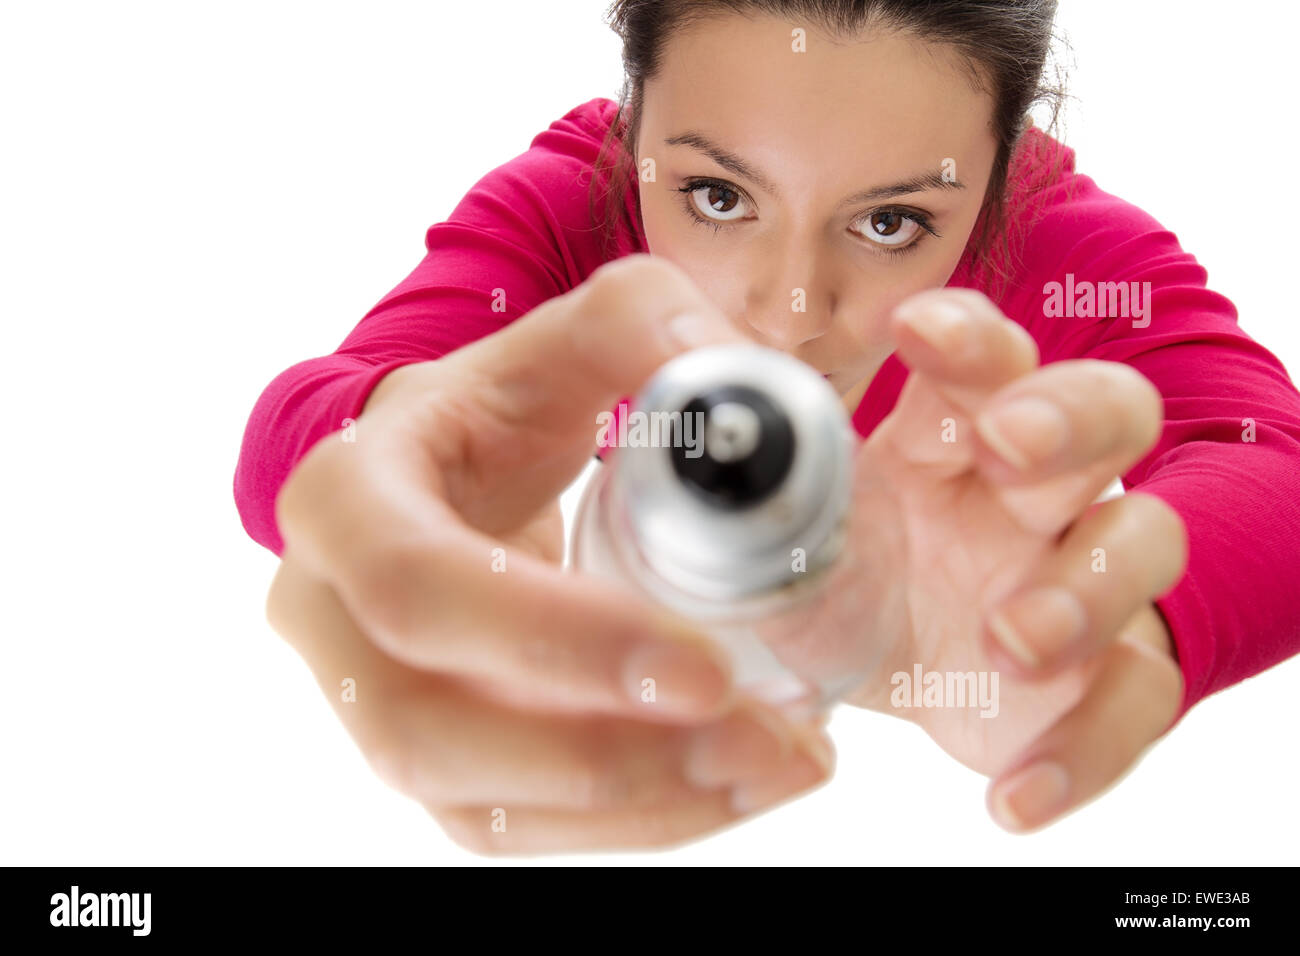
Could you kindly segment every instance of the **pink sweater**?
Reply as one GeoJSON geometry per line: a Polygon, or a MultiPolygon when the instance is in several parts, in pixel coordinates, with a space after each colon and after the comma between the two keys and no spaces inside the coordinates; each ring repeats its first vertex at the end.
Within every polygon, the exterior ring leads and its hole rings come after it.
{"type": "MultiPolygon", "coordinates": [[[[1232,302],[1206,287],[1206,272],[1155,219],[1073,172],[1074,153],[1035,129],[1012,182],[1044,181],[1044,158],[1055,153],[1065,174],[1049,178],[1013,281],[993,296],[1007,316],[1023,325],[1039,344],[1043,363],[1085,356],[1130,364],[1154,383],[1163,395],[1166,419],[1158,445],[1122,478],[1124,487],[1159,495],[1183,517],[1190,537],[1189,567],[1179,583],[1156,602],[1174,637],[1186,687],[1178,719],[1199,699],[1282,661],[1300,650],[1300,603],[1294,596],[1300,573],[1300,397],[1279,359],[1240,331],[1232,302]],[[1101,283],[1137,283],[1128,313],[1120,313],[1119,288],[1101,283]]],[[[248,421],[234,478],[235,503],[249,536],[279,555],[283,545],[274,517],[274,500],[288,473],[314,444],[358,416],[370,391],[389,370],[411,362],[434,359],[499,329],[543,302],[576,286],[610,256],[603,255],[588,212],[587,195],[596,154],[616,108],[612,101],[599,97],[576,107],[534,138],[528,150],[481,178],[446,220],[426,230],[427,255],[411,274],[372,308],[333,354],[297,363],[277,376],[262,393],[248,421]],[[507,289],[507,312],[493,312],[494,289],[507,289]]],[[[891,355],[872,382],[852,419],[859,434],[868,435],[893,407],[909,371],[891,355]]],[[[613,258],[646,250],[634,184],[627,193],[613,258]]],[[[980,287],[965,257],[948,285],[980,287]]]]}

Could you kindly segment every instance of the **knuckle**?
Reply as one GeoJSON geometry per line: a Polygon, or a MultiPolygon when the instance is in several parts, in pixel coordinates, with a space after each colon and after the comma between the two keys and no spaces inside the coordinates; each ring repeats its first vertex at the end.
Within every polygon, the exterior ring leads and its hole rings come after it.
{"type": "Polygon", "coordinates": [[[1158,440],[1162,430],[1164,418],[1164,403],[1163,398],[1157,387],[1139,371],[1123,364],[1117,366],[1120,371],[1121,379],[1127,379],[1125,395],[1127,403],[1137,414],[1133,416],[1133,421],[1138,427],[1138,436],[1144,448],[1149,448],[1158,440]]]}
{"type": "Polygon", "coordinates": [[[1149,508],[1146,502],[1138,500],[1138,494],[1120,496],[1115,502],[1116,506],[1112,514],[1111,537],[1129,547],[1140,548],[1150,540],[1151,528],[1148,522],[1149,508]]]}
{"type": "Polygon", "coordinates": [[[1160,530],[1166,534],[1181,537],[1185,536],[1185,525],[1183,519],[1177,510],[1163,499],[1155,495],[1142,495],[1143,505],[1149,512],[1151,521],[1158,522],[1160,530]]]}
{"type": "Polygon", "coordinates": [[[421,801],[448,802],[446,788],[441,782],[445,778],[436,765],[443,755],[436,739],[432,745],[418,736],[401,716],[401,705],[388,700],[378,713],[365,720],[348,722],[348,730],[374,774],[395,790],[421,801]]]}
{"type": "Polygon", "coordinates": [[[684,844],[696,835],[692,829],[685,827],[675,814],[665,811],[661,808],[646,808],[636,812],[630,816],[628,828],[629,834],[629,843],[634,846],[668,848],[684,844]]]}
{"type": "Polygon", "coordinates": [[[594,311],[603,314],[620,314],[628,311],[629,304],[642,303],[649,295],[662,296],[665,290],[684,291],[690,287],[681,268],[664,258],[638,252],[604,264],[592,272],[586,283],[586,305],[594,311]]]}
{"type": "Polygon", "coordinates": [[[286,562],[282,561],[277,569],[267,594],[264,610],[267,622],[274,631],[282,636],[287,636],[293,626],[295,618],[291,608],[285,578],[287,573],[286,562]]]}
{"type": "Polygon", "coordinates": [[[1161,433],[1164,417],[1164,405],[1163,398],[1157,387],[1141,372],[1129,365],[1119,362],[1091,359],[1085,360],[1092,379],[1091,385],[1096,389],[1095,394],[1110,396],[1112,404],[1123,413],[1124,421],[1129,425],[1128,432],[1145,449],[1155,444],[1161,433]]]}
{"type": "Polygon", "coordinates": [[[1189,540],[1185,522],[1178,511],[1157,495],[1139,492],[1135,492],[1124,497],[1132,499],[1131,509],[1135,522],[1134,535],[1146,542],[1155,541],[1162,542],[1167,548],[1171,548],[1179,574],[1185,566],[1189,552],[1189,540]]]}
{"type": "Polygon", "coordinates": [[[317,604],[329,588],[321,581],[311,577],[306,573],[290,549],[285,551],[268,590],[264,608],[266,620],[271,629],[290,645],[302,653],[304,643],[310,636],[311,622],[319,616],[317,604]]]}
{"type": "Polygon", "coordinates": [[[568,760],[568,779],[572,788],[570,796],[576,806],[587,811],[608,810],[626,805],[631,800],[633,788],[621,756],[629,742],[622,739],[608,727],[594,728],[584,737],[576,741],[568,760]]]}
{"type": "Polygon", "coordinates": [[[577,641],[557,637],[553,635],[521,637],[507,644],[504,651],[519,670],[539,675],[545,675],[557,680],[562,680],[571,675],[582,673],[591,667],[591,656],[577,641]]]}
{"type": "Polygon", "coordinates": [[[1160,675],[1157,679],[1161,680],[1167,689],[1165,700],[1169,702],[1165,718],[1166,722],[1173,719],[1182,700],[1185,690],[1186,682],[1180,666],[1172,660],[1167,660],[1159,669],[1160,675]]]}
{"type": "Polygon", "coordinates": [[[349,569],[351,589],[365,609],[365,617],[373,638],[392,649],[399,649],[411,639],[422,622],[419,618],[419,609],[429,603],[420,599],[421,589],[435,587],[439,575],[430,573],[430,551],[428,545],[404,540],[389,540],[358,558],[349,569]]]}
{"type": "Polygon", "coordinates": [[[1167,698],[1168,704],[1162,725],[1167,725],[1175,718],[1181,706],[1186,687],[1186,681],[1180,666],[1176,663],[1171,661],[1165,669],[1169,675],[1167,679],[1169,686],[1169,690],[1167,698]]]}
{"type": "Polygon", "coordinates": [[[434,806],[426,803],[425,807],[447,837],[463,849],[481,856],[501,855],[506,849],[502,842],[505,833],[494,833],[492,829],[492,814],[482,808],[447,808],[434,806]]]}
{"type": "Polygon", "coordinates": [[[320,501],[327,493],[329,484],[334,480],[337,467],[337,457],[331,442],[319,442],[293,467],[279,489],[274,502],[274,512],[277,526],[287,542],[311,521],[329,513],[329,509],[318,507],[320,501]]]}
{"type": "Polygon", "coordinates": [[[432,703],[428,698],[401,688],[385,688],[383,704],[368,719],[348,722],[348,729],[375,774],[395,789],[423,803],[446,805],[464,802],[473,773],[457,755],[457,745],[442,733],[432,731],[426,720],[432,703]]]}
{"type": "Polygon", "coordinates": [[[625,775],[608,762],[589,761],[580,764],[574,774],[575,799],[580,807],[589,810],[610,810],[625,805],[631,797],[631,788],[625,775]]]}
{"type": "Polygon", "coordinates": [[[393,789],[409,796],[420,796],[415,781],[412,752],[399,741],[372,732],[365,735],[359,743],[366,762],[376,776],[393,789]]]}
{"type": "Polygon", "coordinates": [[[1130,645],[1128,649],[1141,673],[1142,687],[1141,699],[1149,715],[1150,723],[1144,744],[1159,733],[1173,720],[1181,704],[1185,687],[1185,680],[1179,665],[1162,651],[1157,653],[1147,649],[1130,645]]]}
{"type": "Polygon", "coordinates": [[[1184,521],[1177,511],[1162,498],[1157,495],[1136,491],[1125,497],[1130,501],[1127,509],[1132,533],[1149,541],[1152,534],[1158,534],[1163,537],[1172,536],[1182,537],[1185,531],[1184,521]]]}

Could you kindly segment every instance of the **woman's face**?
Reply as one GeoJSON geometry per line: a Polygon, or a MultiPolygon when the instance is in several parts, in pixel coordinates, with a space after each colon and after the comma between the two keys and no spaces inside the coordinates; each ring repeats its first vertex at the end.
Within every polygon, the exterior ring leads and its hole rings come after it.
{"type": "Polygon", "coordinates": [[[973,88],[968,70],[950,49],[879,31],[854,42],[833,42],[808,29],[805,53],[793,50],[795,24],[764,17],[730,16],[698,24],[669,41],[660,75],[645,84],[637,153],[640,199],[649,252],[666,257],[688,272],[715,304],[757,342],[786,351],[823,372],[852,408],[890,351],[886,322],[893,307],[913,292],[946,284],[960,258],[978,214],[996,153],[990,96],[973,88]]]}

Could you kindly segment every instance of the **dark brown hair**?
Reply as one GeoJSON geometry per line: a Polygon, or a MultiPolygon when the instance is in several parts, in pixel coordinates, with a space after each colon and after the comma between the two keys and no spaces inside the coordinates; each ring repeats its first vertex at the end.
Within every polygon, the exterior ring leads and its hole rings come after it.
{"type": "Polygon", "coordinates": [[[980,215],[973,232],[973,266],[1005,279],[1012,232],[1008,227],[1007,184],[1016,151],[1030,122],[1029,109],[1042,101],[1050,107],[1049,132],[1055,128],[1063,95],[1061,85],[1048,83],[1044,76],[1052,46],[1056,0],[614,0],[605,17],[622,40],[624,79],[616,114],[598,155],[588,203],[595,220],[595,194],[603,182],[607,200],[601,220],[607,251],[635,174],[636,141],[645,82],[660,70],[664,46],[673,33],[700,21],[729,14],[768,15],[816,26],[833,37],[854,37],[871,27],[902,31],[923,40],[950,45],[964,57],[976,87],[989,90],[995,103],[991,124],[999,146],[980,215]],[[616,154],[612,164],[603,161],[612,153],[616,154]]]}

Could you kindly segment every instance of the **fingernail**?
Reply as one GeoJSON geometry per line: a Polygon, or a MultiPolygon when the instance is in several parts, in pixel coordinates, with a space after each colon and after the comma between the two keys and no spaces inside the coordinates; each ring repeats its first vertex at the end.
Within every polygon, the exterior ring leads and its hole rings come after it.
{"type": "Polygon", "coordinates": [[[812,788],[829,778],[833,768],[834,754],[823,742],[810,740],[802,744],[786,767],[769,779],[740,784],[733,788],[731,796],[731,807],[736,814],[745,815],[780,802],[812,788]]]}
{"type": "Polygon", "coordinates": [[[675,316],[666,323],[665,331],[676,348],[690,349],[726,342],[728,328],[723,320],[692,312],[687,312],[675,316]]]}
{"type": "Polygon", "coordinates": [[[961,306],[951,302],[939,300],[913,304],[905,303],[894,311],[908,326],[930,346],[948,356],[955,356],[962,346],[968,314],[961,306]]]}
{"type": "Polygon", "coordinates": [[[792,747],[789,735],[774,721],[754,713],[741,713],[693,735],[688,745],[682,772],[688,782],[701,789],[709,789],[771,772],[787,760],[792,747]]]}
{"type": "Polygon", "coordinates": [[[976,428],[983,440],[1006,461],[1019,470],[1026,470],[1036,461],[1045,460],[1066,445],[1069,427],[1065,414],[1054,404],[1038,397],[1024,397],[983,413],[976,419],[976,428]]]}
{"type": "Polygon", "coordinates": [[[1006,828],[1015,831],[1030,829],[1048,821],[1064,806],[1069,794],[1069,775],[1061,765],[1048,761],[1042,761],[1025,768],[994,788],[990,802],[991,807],[998,822],[1006,828]]]}
{"type": "Polygon", "coordinates": [[[1056,657],[1085,636],[1087,623],[1086,611],[1075,595],[1062,587],[1042,587],[1014,596],[990,617],[990,630],[1003,647],[1027,667],[1037,668],[1046,660],[1056,657]]]}
{"type": "Polygon", "coordinates": [[[730,669],[716,654],[700,646],[661,640],[653,643],[641,645],[630,653],[624,662],[623,677],[625,688],[631,698],[647,707],[657,707],[676,714],[695,716],[713,712],[727,702],[731,689],[730,669]]]}
{"type": "Polygon", "coordinates": [[[1003,617],[996,611],[988,618],[988,626],[998,644],[1026,667],[1034,670],[1042,664],[1037,653],[1003,617]]]}

